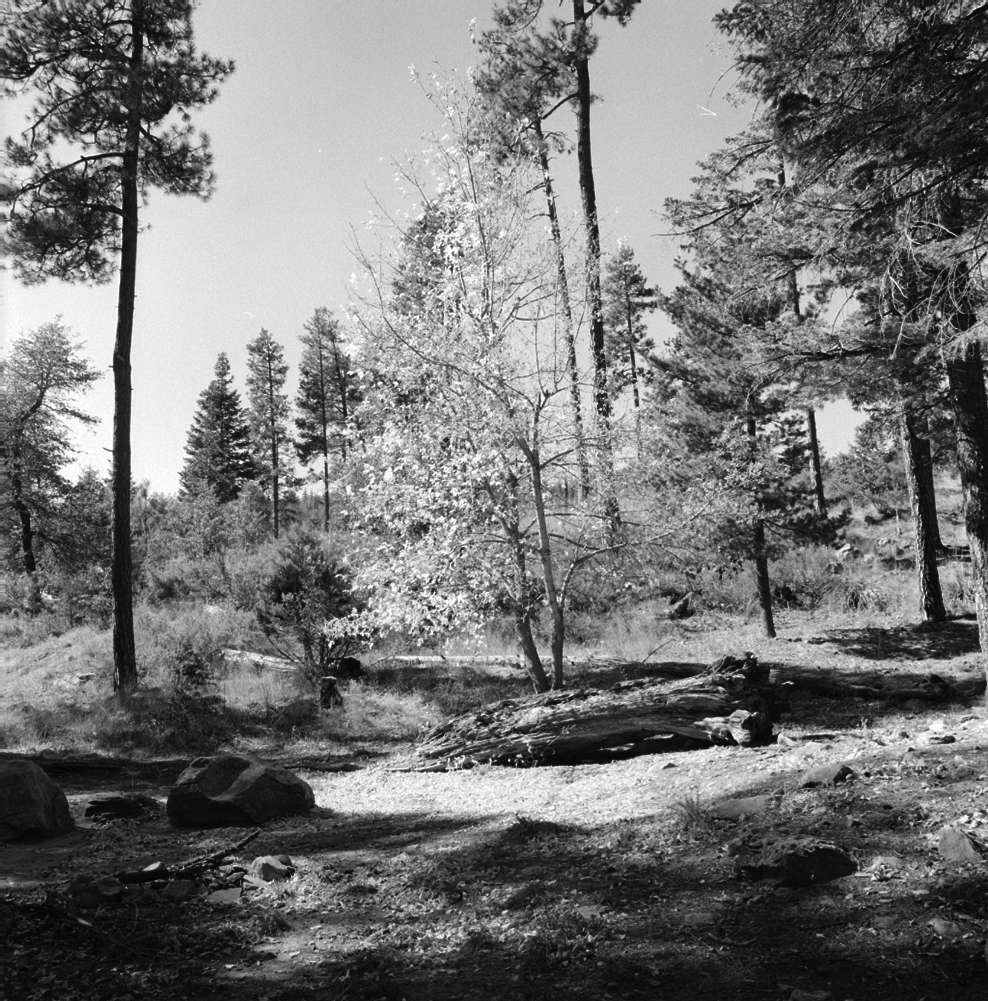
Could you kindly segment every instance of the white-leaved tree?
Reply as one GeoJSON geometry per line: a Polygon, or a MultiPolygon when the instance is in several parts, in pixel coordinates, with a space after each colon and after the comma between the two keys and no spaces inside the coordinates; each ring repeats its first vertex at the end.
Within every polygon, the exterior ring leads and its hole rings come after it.
{"type": "Polygon", "coordinates": [[[606,542],[604,509],[576,508],[564,497],[564,484],[577,478],[578,446],[569,409],[571,379],[554,244],[539,208],[539,164],[492,150],[480,107],[468,89],[449,84],[433,98],[444,117],[445,137],[432,143],[424,160],[431,177],[410,166],[402,175],[417,204],[405,219],[390,219],[394,232],[379,254],[359,251],[365,278],[353,316],[362,337],[360,362],[367,384],[359,413],[364,451],[351,465],[359,522],[367,543],[354,584],[368,598],[365,612],[333,628],[375,632],[395,628],[423,636],[439,635],[510,611],[528,673],[539,691],[563,685],[566,600],[578,571],[606,552],[629,544],[606,542]],[[551,664],[544,662],[534,621],[546,613],[551,664]]]}

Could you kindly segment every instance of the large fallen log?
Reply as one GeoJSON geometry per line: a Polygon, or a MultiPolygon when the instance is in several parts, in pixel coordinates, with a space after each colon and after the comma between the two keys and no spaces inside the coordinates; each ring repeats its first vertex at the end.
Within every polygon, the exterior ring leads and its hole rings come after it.
{"type": "Polygon", "coordinates": [[[750,654],[743,659],[723,657],[698,676],[673,681],[646,679],[619,683],[611,688],[566,690],[504,701],[453,718],[422,737],[406,767],[418,771],[450,770],[485,763],[525,766],[540,764],[570,764],[656,750],[676,738],[688,744],[757,745],[771,742],[773,713],[767,673],[750,654]]]}

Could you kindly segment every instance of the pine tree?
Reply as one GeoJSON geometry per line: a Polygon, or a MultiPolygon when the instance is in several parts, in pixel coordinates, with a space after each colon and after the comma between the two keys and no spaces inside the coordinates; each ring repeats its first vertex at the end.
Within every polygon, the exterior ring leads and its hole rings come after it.
{"type": "Polygon", "coordinates": [[[239,496],[242,482],[256,478],[257,468],[252,455],[250,427],[238,393],[234,387],[228,359],[225,353],[220,353],[215,364],[213,379],[200,395],[185,449],[186,461],[180,477],[182,489],[185,494],[194,495],[206,486],[222,504],[239,496]]]}
{"type": "Polygon", "coordinates": [[[330,506],[330,477],[329,458],[332,450],[338,451],[341,462],[346,463],[348,452],[348,432],[353,409],[360,399],[357,377],[341,344],[339,325],[328,309],[319,306],[304,326],[305,332],[301,338],[303,350],[299,368],[299,388],[296,400],[296,428],[295,447],[300,462],[306,465],[320,459],[323,490],[323,527],[328,533],[330,506]]]}
{"type": "Polygon", "coordinates": [[[288,370],[283,346],[276,342],[268,331],[262,328],[258,336],[247,346],[248,358],[247,363],[248,417],[252,440],[254,460],[259,473],[268,481],[271,506],[271,524],[274,537],[279,538],[281,515],[281,487],[291,475],[290,460],[286,454],[289,441],[288,429],[289,401],[284,389],[288,370]]]}
{"type": "Polygon", "coordinates": [[[641,437],[640,424],[641,384],[645,367],[642,363],[654,348],[654,343],[649,337],[644,315],[657,308],[658,302],[656,291],[650,287],[631,247],[623,242],[606,263],[602,287],[605,327],[609,357],[611,361],[611,391],[616,396],[626,388],[631,388],[636,426],[636,438],[640,449],[641,437]]]}
{"type": "Polygon", "coordinates": [[[0,355],[0,512],[12,515],[17,527],[10,533],[17,536],[21,567],[28,580],[28,607],[33,611],[40,608],[40,589],[38,581],[38,540],[55,538],[58,509],[71,490],[62,473],[73,454],[67,421],[94,423],[94,419],[78,409],[74,398],[87,390],[100,375],[80,354],[79,346],[73,342],[59,320],[15,339],[6,355],[0,355]]]}
{"type": "Polygon", "coordinates": [[[31,0],[8,0],[0,26],[0,77],[8,92],[32,94],[28,123],[19,138],[9,138],[6,145],[10,204],[5,243],[17,274],[27,282],[42,281],[52,276],[71,281],[107,281],[119,266],[116,336],[113,353],[114,394],[113,453],[113,551],[111,576],[114,610],[114,688],[124,696],[138,686],[134,637],[130,513],[131,491],[131,363],[140,207],[152,186],[170,193],[207,197],[214,186],[208,142],[190,123],[190,112],[211,102],[233,65],[197,52],[192,39],[192,0],[64,0],[44,4],[31,0]]]}

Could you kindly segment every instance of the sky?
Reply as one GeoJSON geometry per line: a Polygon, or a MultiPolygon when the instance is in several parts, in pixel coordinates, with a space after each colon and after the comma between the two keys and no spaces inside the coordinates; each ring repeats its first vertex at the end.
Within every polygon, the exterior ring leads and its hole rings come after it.
{"type": "MultiPolygon", "coordinates": [[[[489,24],[490,0],[202,0],[194,20],[198,48],[237,63],[215,103],[195,114],[195,123],[210,135],[217,177],[216,191],[208,202],[153,193],[142,217],[133,354],[133,465],[135,481],[149,481],[153,491],[174,493],[197,397],[210,380],[217,353],[226,351],[243,394],[247,343],[264,327],[286,347],[292,396],[302,325],[320,305],[342,314],[355,264],[352,249],[374,213],[375,200],[395,209],[404,204],[395,182],[396,166],[424,147],[424,136],[441,126],[414,76],[465,70],[477,60],[470,33],[489,24]]],[[[750,110],[730,101],[731,53],[710,22],[724,0],[643,0],[627,28],[604,21],[592,63],[594,164],[604,251],[630,242],[650,282],[666,289],[675,285],[676,239],[664,236],[663,199],[687,194],[698,161],[749,122],[750,110]]],[[[61,316],[88,357],[107,374],[84,402],[101,423],[77,436],[81,462],[107,473],[113,408],[110,366],[116,314],[116,283],[98,287],[53,282],[22,288],[8,271],[0,271],[0,343],[61,316]]],[[[855,420],[847,405],[826,407],[818,420],[823,447],[832,455],[847,444],[855,420]]],[[[562,215],[576,219],[579,208],[575,154],[563,156],[554,166],[562,215]]],[[[22,120],[13,107],[0,105],[4,133],[16,132],[22,120]]],[[[658,315],[651,321],[657,339],[669,331],[668,322],[658,315]]],[[[572,132],[572,113],[562,110],[556,126],[572,132]]]]}

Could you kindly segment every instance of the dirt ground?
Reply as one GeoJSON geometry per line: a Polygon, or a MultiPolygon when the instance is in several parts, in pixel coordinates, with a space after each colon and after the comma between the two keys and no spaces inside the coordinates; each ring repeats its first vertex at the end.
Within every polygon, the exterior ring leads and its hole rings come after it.
{"type": "MultiPolygon", "coordinates": [[[[937,838],[944,826],[958,826],[982,849],[988,841],[988,717],[981,703],[912,704],[794,695],[778,743],[760,749],[712,748],[653,755],[608,764],[526,769],[483,767],[456,773],[414,774],[392,770],[395,757],[367,758],[354,772],[301,771],[315,790],[318,809],[308,816],[269,823],[241,854],[241,863],[263,854],[289,855],[298,873],[286,882],[239,888],[239,874],[226,867],[193,884],[129,887],[118,904],[88,908],[69,888],[78,875],[100,876],[199,855],[238,841],[243,830],[177,831],[159,810],[143,820],[94,825],[82,813],[95,794],[144,792],[162,805],[175,767],[57,774],[80,825],[74,833],[44,843],[0,846],[0,996],[11,1001],[192,998],[344,1001],[468,999],[769,999],[860,1001],[983,1000],[988,979],[988,858],[957,864],[942,857],[937,838]],[[855,858],[856,873],[818,885],[794,888],[744,877],[738,863],[764,845],[805,839],[837,844],[855,858]],[[833,787],[800,788],[800,776],[813,765],[848,763],[854,778],[833,787]],[[734,797],[769,794],[761,812],[736,820],[716,819],[713,808],[734,797]]],[[[876,650],[907,679],[935,670],[946,680],[970,677],[973,634],[959,623],[933,643],[916,633],[817,637],[821,663],[829,643],[857,644],[859,660],[876,650]]]]}

